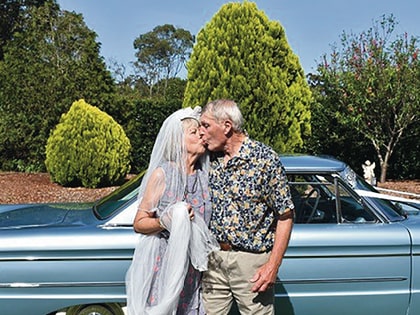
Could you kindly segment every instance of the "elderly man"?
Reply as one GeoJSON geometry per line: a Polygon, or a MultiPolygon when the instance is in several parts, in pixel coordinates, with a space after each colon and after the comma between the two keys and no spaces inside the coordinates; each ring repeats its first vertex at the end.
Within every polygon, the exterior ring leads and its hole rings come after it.
{"type": "Polygon", "coordinates": [[[202,137],[208,149],[214,153],[211,164],[209,180],[211,199],[213,206],[210,228],[220,244],[221,250],[210,255],[208,271],[204,273],[203,280],[204,304],[208,315],[228,314],[235,299],[241,314],[274,314],[274,283],[285,252],[287,248],[293,223],[293,206],[285,172],[278,155],[273,149],[257,141],[251,140],[243,129],[243,118],[237,104],[231,100],[217,100],[207,104],[203,109],[200,120],[202,137]]]}

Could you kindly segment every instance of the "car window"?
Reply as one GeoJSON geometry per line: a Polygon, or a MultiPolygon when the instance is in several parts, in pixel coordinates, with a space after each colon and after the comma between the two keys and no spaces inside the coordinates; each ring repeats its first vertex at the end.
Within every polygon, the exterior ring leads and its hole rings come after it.
{"type": "Polygon", "coordinates": [[[142,178],[142,174],[137,176],[114,191],[114,192],[100,200],[94,207],[94,212],[98,219],[105,219],[110,217],[116,213],[125,205],[130,202],[137,198],[138,191],[142,178]]]}
{"type": "Polygon", "coordinates": [[[387,220],[395,222],[400,221],[405,219],[406,213],[396,206],[389,200],[378,198],[368,196],[369,192],[379,193],[375,187],[369,184],[359,176],[357,174],[354,188],[357,191],[359,195],[364,195],[366,200],[374,207],[380,209],[382,215],[386,217],[387,220]]]}
{"type": "Polygon", "coordinates": [[[293,201],[295,205],[295,223],[300,224],[329,223],[372,223],[377,222],[377,218],[357,197],[357,196],[336,177],[329,175],[307,175],[298,174],[294,175],[289,175],[289,184],[293,201]]]}
{"type": "Polygon", "coordinates": [[[392,201],[393,205],[398,208],[400,213],[404,213],[406,215],[420,215],[420,204],[413,203],[402,201],[392,201]]]}

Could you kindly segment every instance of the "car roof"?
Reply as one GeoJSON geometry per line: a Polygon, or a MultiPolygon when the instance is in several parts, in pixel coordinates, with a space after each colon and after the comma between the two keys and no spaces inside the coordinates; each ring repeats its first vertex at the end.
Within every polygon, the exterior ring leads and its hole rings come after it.
{"type": "Polygon", "coordinates": [[[286,172],[291,173],[301,173],[299,172],[312,173],[316,172],[329,173],[340,172],[344,170],[347,166],[347,164],[332,157],[326,156],[299,155],[294,154],[286,154],[281,156],[281,160],[286,172]]]}

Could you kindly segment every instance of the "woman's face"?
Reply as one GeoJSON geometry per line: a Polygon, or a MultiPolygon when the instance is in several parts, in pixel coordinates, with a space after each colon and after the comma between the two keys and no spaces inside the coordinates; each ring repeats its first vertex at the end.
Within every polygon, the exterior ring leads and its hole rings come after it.
{"type": "Polygon", "coordinates": [[[184,121],[184,123],[185,140],[187,152],[190,154],[197,155],[201,155],[205,152],[205,148],[204,143],[202,137],[200,133],[200,127],[199,122],[193,119],[188,119],[188,121],[184,121]]]}

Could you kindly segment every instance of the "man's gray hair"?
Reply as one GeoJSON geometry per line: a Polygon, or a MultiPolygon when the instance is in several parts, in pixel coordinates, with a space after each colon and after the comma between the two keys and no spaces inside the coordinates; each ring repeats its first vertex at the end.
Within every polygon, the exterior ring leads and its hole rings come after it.
{"type": "Polygon", "coordinates": [[[243,128],[244,120],[241,112],[238,105],[235,101],[226,99],[218,99],[220,100],[215,100],[208,103],[204,106],[202,110],[202,114],[206,113],[210,113],[217,122],[221,122],[228,119],[232,121],[232,127],[234,131],[239,132],[244,132],[243,128]]]}

